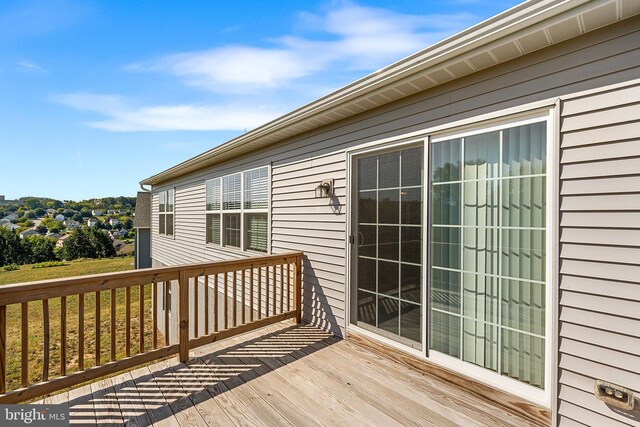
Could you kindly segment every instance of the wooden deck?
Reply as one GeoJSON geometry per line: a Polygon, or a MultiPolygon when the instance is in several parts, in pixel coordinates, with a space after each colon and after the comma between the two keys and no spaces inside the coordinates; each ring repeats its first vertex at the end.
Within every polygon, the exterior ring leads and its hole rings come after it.
{"type": "Polygon", "coordinates": [[[530,426],[531,422],[451,383],[403,365],[352,341],[338,339],[319,329],[308,325],[292,325],[288,322],[277,324],[200,348],[190,353],[191,359],[186,363],[178,363],[175,358],[77,388],[45,399],[46,403],[70,403],[71,424],[193,426],[235,425],[240,426],[376,425],[455,426],[501,425],[530,426]]]}

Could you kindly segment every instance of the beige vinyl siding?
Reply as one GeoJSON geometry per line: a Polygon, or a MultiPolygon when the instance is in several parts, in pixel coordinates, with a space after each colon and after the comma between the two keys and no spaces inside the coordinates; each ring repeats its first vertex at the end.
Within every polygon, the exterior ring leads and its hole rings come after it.
{"type": "MultiPolygon", "coordinates": [[[[197,171],[172,182],[162,183],[153,192],[171,186],[176,188],[175,233],[172,239],[157,235],[157,214],[153,216],[152,250],[153,258],[167,265],[241,257],[250,254],[217,248],[205,244],[205,180],[246,169],[271,164],[271,252],[276,253],[292,250],[303,250],[306,255],[303,272],[304,288],[303,307],[305,319],[343,335],[345,328],[346,251],[347,185],[345,149],[363,144],[499,110],[637,78],[640,65],[640,50],[637,41],[640,36],[640,18],[631,18],[624,21],[450,82],[283,141],[240,158],[197,171]],[[336,196],[331,199],[315,199],[314,188],[325,178],[335,178],[336,196]]],[[[157,195],[153,206],[157,211],[157,195]]]]}
{"type": "Polygon", "coordinates": [[[599,379],[622,385],[640,394],[640,237],[640,85],[565,100],[562,104],[561,121],[560,259],[559,380],[559,412],[561,425],[571,425],[575,422],[591,425],[640,425],[640,420],[615,411],[594,397],[595,380],[599,379]]]}

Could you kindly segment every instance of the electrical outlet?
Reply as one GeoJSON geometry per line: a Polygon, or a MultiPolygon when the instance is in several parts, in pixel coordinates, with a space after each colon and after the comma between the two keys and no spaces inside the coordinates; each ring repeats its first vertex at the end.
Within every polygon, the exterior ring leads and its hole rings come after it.
{"type": "Polygon", "coordinates": [[[633,392],[623,387],[597,379],[595,387],[595,396],[606,403],[625,410],[632,410],[634,406],[634,397],[633,392]]]}

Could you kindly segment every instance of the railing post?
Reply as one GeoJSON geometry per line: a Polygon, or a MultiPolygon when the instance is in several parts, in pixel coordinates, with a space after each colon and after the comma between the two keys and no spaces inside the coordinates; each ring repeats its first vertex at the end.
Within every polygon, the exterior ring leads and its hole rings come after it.
{"type": "Polygon", "coordinates": [[[188,349],[189,333],[189,288],[188,290],[189,277],[186,271],[182,270],[179,274],[178,293],[178,308],[177,319],[178,317],[179,349],[178,358],[179,362],[186,362],[188,359],[189,347],[188,349]]]}
{"type": "Polygon", "coordinates": [[[302,293],[302,257],[297,255],[294,268],[294,277],[293,302],[296,313],[294,320],[295,323],[302,323],[301,291],[302,293]]]}
{"type": "Polygon", "coordinates": [[[0,308],[0,393],[6,393],[6,345],[7,340],[6,331],[6,306],[2,305],[0,308]]]}

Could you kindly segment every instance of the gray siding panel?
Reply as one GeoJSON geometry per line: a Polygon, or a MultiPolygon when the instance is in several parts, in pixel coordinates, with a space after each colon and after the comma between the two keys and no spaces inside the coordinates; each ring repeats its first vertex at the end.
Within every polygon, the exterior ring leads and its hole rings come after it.
{"type": "Polygon", "coordinates": [[[640,86],[632,86],[576,98],[563,102],[561,128],[560,260],[559,381],[559,420],[563,426],[577,422],[589,425],[640,425],[637,415],[615,411],[594,397],[595,379],[601,379],[629,388],[637,394],[640,390],[640,229],[640,86]]]}

